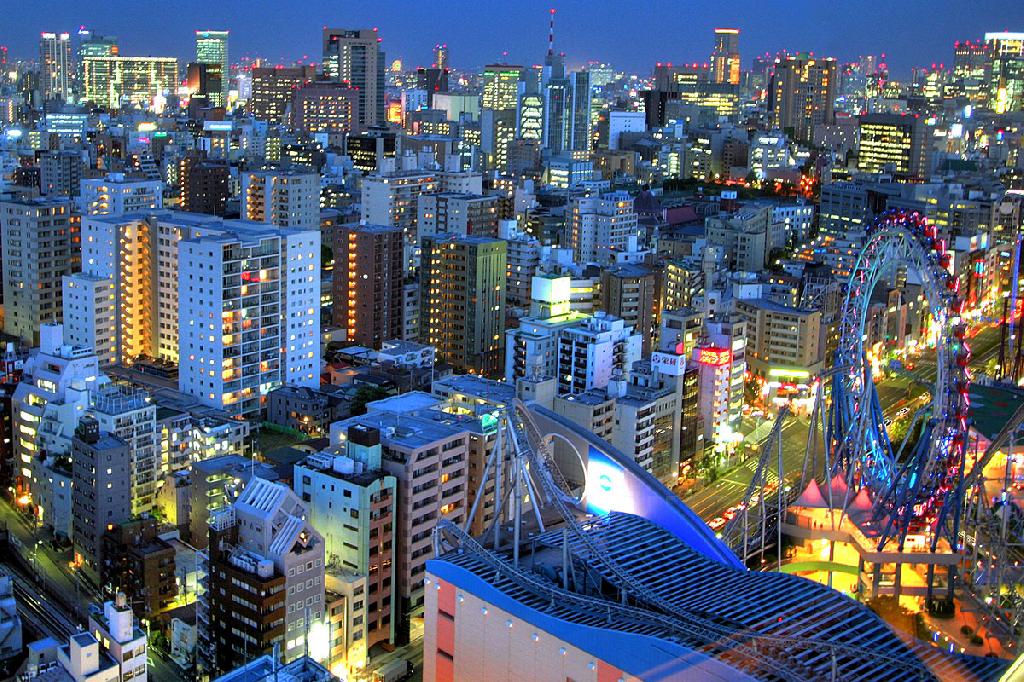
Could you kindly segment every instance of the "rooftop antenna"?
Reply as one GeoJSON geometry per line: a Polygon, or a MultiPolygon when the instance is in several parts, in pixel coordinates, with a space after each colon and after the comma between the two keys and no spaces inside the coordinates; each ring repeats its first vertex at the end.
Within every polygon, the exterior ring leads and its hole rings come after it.
{"type": "Polygon", "coordinates": [[[554,54],[554,25],[556,10],[552,7],[549,11],[549,26],[548,49],[547,53],[548,57],[552,57],[554,54]]]}

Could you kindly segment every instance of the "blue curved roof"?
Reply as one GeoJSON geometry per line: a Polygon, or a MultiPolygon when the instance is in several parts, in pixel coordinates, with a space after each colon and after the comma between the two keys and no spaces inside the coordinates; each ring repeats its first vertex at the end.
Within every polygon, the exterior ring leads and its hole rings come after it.
{"type": "Polygon", "coordinates": [[[601,511],[619,511],[638,515],[667,530],[691,548],[704,556],[728,567],[745,570],[745,566],[728,546],[718,538],[702,519],[671,491],[629,457],[602,439],[566,418],[536,404],[528,404],[529,409],[546,420],[556,423],[559,427],[585,441],[593,450],[588,454],[592,457],[595,451],[623,472],[624,482],[631,494],[622,496],[621,503],[601,511]]]}

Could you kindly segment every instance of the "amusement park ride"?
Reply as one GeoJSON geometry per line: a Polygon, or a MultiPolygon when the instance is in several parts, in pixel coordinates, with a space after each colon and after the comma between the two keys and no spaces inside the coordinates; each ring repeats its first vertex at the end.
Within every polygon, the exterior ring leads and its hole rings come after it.
{"type": "Polygon", "coordinates": [[[656,480],[621,453],[610,455],[617,470],[605,479],[593,475],[596,442],[592,434],[553,426],[556,415],[517,400],[496,414],[497,431],[464,527],[442,518],[434,533],[435,556],[477,573],[523,603],[567,621],[659,637],[714,657],[760,680],[996,679],[1006,661],[948,654],[918,642],[904,642],[867,609],[833,589],[772,570],[782,565],[763,560],[769,548],[778,556],[794,507],[799,507],[805,487],[827,491],[816,510],[839,524],[856,522],[856,537],[867,542],[877,588],[881,564],[927,565],[927,602],[952,608],[954,598],[965,596],[1017,638],[1024,604],[1017,591],[1020,574],[1013,562],[1024,559],[1024,518],[1013,504],[991,505],[983,471],[997,453],[1024,441],[1024,406],[982,453],[970,447],[970,356],[958,282],[950,268],[951,257],[931,225],[919,214],[891,211],[878,218],[853,271],[841,311],[840,340],[833,368],[820,377],[801,471],[784,471],[782,429],[789,412],[783,407],[763,445],[757,467],[740,509],[716,539],[707,526],[656,480]],[[890,438],[864,346],[868,302],[875,285],[898,268],[914,269],[920,278],[939,337],[936,375],[930,403],[914,414],[908,434],[897,443],[890,438]],[[593,495],[615,498],[608,509],[594,511],[593,495]],[[484,530],[474,535],[470,530],[482,517],[484,530]],[[770,569],[766,572],[746,570],[744,564],[770,569]],[[646,487],[636,503],[637,483],[646,487]]]}
{"type": "Polygon", "coordinates": [[[902,557],[910,539],[917,550],[924,545],[934,561],[926,560],[929,604],[944,588],[942,599],[950,603],[959,595],[1003,627],[1012,642],[1024,643],[1024,602],[1019,565],[1024,559],[1024,517],[1012,502],[1011,456],[1007,456],[1001,482],[1002,496],[994,501],[986,489],[985,470],[999,453],[1012,453],[1024,439],[1024,408],[1009,416],[1001,433],[981,452],[971,447],[970,384],[970,351],[959,281],[950,269],[951,255],[933,227],[917,212],[888,211],[877,218],[849,280],[839,320],[839,340],[833,368],[822,375],[808,431],[807,449],[799,479],[783,469],[781,426],[788,414],[781,410],[774,430],[764,442],[758,465],[738,515],[723,529],[723,539],[745,560],[769,547],[781,547],[787,510],[812,480],[824,497],[826,507],[837,512],[832,528],[847,522],[853,499],[870,500],[870,511],[861,508],[856,520],[859,532],[873,544],[872,551],[892,557],[902,557]],[[899,268],[917,273],[937,330],[936,371],[930,402],[913,414],[905,436],[898,442],[891,440],[865,349],[865,324],[872,291],[882,278],[893,274],[899,268]],[[770,479],[786,480],[789,475],[792,486],[768,487],[770,479]],[[935,568],[944,567],[949,575],[937,584],[935,568]]]}

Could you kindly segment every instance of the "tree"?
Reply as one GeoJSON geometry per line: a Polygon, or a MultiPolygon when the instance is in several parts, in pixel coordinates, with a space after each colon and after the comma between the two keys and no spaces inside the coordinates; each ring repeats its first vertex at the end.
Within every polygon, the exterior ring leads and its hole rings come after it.
{"type": "Polygon", "coordinates": [[[375,385],[365,385],[358,388],[352,400],[351,407],[351,415],[356,416],[366,414],[367,410],[367,403],[382,399],[390,396],[394,392],[375,385]]]}

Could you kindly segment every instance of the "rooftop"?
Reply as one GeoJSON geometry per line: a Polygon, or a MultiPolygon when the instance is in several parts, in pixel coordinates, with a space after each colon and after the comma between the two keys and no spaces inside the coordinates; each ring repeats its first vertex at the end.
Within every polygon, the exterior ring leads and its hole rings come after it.
{"type": "Polygon", "coordinates": [[[452,375],[436,381],[433,385],[435,394],[439,387],[467,396],[481,399],[496,405],[508,405],[516,398],[515,388],[509,384],[473,375],[452,375]]]}

